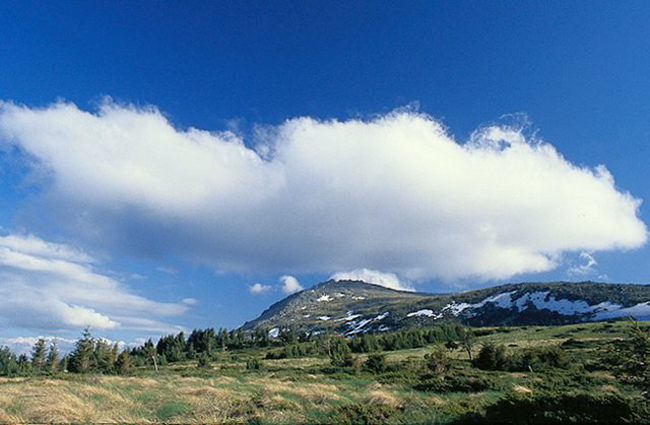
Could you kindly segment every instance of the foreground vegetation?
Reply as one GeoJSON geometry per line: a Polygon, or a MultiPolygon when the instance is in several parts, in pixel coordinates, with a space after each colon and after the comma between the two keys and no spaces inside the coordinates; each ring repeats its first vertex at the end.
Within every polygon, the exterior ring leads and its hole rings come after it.
{"type": "Polygon", "coordinates": [[[620,321],[552,327],[539,326],[471,329],[450,326],[372,337],[347,340],[326,334],[312,339],[293,334],[277,340],[254,343],[216,343],[219,332],[197,331],[190,347],[188,341],[172,335],[155,346],[151,343],[119,354],[115,348],[84,334],[73,355],[49,363],[44,347],[36,346],[30,359],[13,359],[6,349],[0,361],[0,401],[0,422],[107,422],[394,423],[466,423],[492,421],[509,423],[572,422],[609,423],[649,423],[650,343],[648,324],[620,321]],[[169,359],[164,347],[177,347],[177,357],[169,359]],[[77,368],[81,357],[87,360],[85,374],[77,368]],[[89,355],[79,356],[79,344],[89,355]],[[207,350],[198,340],[209,341],[207,350]],[[62,365],[78,372],[63,371],[62,365]]]}

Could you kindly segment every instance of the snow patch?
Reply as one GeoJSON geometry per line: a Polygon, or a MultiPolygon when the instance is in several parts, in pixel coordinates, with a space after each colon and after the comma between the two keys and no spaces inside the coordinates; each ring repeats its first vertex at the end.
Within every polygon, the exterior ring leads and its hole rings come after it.
{"type": "Polygon", "coordinates": [[[333,300],[333,298],[328,295],[323,295],[317,299],[317,302],[328,302],[333,300]]]}
{"type": "Polygon", "coordinates": [[[620,305],[610,304],[596,313],[595,318],[599,320],[604,319],[620,317],[632,316],[640,320],[650,320],[650,301],[646,302],[640,303],[630,307],[624,308],[620,305]]]}
{"type": "Polygon", "coordinates": [[[357,323],[351,322],[350,324],[352,328],[353,329],[349,331],[348,330],[347,335],[353,335],[358,333],[364,331],[364,327],[372,321],[372,319],[364,319],[357,323]]]}
{"type": "Polygon", "coordinates": [[[270,330],[269,329],[268,336],[271,338],[277,338],[279,335],[280,330],[277,327],[270,330]]]}
{"type": "Polygon", "coordinates": [[[409,313],[408,312],[407,317],[412,317],[423,316],[432,317],[435,315],[433,311],[429,309],[424,309],[409,313]]]}
{"type": "Polygon", "coordinates": [[[339,321],[352,321],[362,316],[361,314],[351,314],[353,313],[352,311],[348,311],[345,317],[336,320],[339,321]]]}
{"type": "Polygon", "coordinates": [[[318,320],[319,319],[323,321],[327,321],[331,319],[331,317],[329,316],[318,316],[318,320]]]}
{"type": "Polygon", "coordinates": [[[374,321],[380,321],[384,319],[389,315],[390,315],[390,312],[385,312],[377,316],[372,320],[374,321]]]}

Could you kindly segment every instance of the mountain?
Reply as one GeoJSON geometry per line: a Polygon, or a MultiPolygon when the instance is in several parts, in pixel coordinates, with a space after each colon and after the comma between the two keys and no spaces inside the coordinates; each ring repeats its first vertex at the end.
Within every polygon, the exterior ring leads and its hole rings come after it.
{"type": "Polygon", "coordinates": [[[287,327],[300,328],[311,331],[331,330],[346,335],[353,335],[358,333],[381,331],[453,321],[475,326],[524,325],[531,324],[542,325],[563,324],[603,320],[631,316],[644,320],[650,320],[650,285],[614,284],[587,282],[519,283],[461,292],[435,294],[399,291],[359,281],[335,281],[331,280],[289,296],[274,304],[256,319],[244,324],[245,331],[260,328],[268,329],[272,335],[287,327]]]}

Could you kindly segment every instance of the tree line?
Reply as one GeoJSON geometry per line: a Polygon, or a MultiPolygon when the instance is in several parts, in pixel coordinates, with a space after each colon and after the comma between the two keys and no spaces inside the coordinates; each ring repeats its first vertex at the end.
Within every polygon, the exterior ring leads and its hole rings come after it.
{"type": "MultiPolygon", "coordinates": [[[[337,334],[311,332],[291,327],[280,329],[276,337],[271,337],[268,329],[258,328],[252,331],[207,328],[193,330],[188,337],[182,332],[163,336],[155,343],[151,338],[138,347],[119,349],[117,343],[110,343],[103,339],[93,337],[89,328],[85,329],[71,353],[60,355],[56,341],[47,344],[46,339],[39,339],[32,348],[31,356],[24,354],[16,355],[7,347],[0,347],[0,375],[19,375],[42,374],[61,372],[83,373],[128,374],[135,368],[149,365],[157,370],[159,365],[189,360],[197,360],[200,366],[206,366],[220,354],[226,351],[253,348],[275,348],[267,353],[267,358],[289,358],[315,354],[333,357],[332,350],[339,352],[368,353],[378,351],[388,351],[422,347],[435,342],[450,343],[473,333],[462,325],[440,325],[434,327],[368,334],[345,338],[337,334]]],[[[341,354],[341,359],[347,355],[341,354]]]]}

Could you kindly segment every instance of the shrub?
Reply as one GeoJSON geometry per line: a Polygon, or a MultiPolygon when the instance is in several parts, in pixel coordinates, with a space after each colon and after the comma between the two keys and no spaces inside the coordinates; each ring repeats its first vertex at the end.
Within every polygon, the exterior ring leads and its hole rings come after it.
{"type": "Polygon", "coordinates": [[[197,366],[202,369],[209,369],[211,366],[211,359],[209,355],[205,352],[202,352],[198,357],[198,359],[197,366]]]}
{"type": "Polygon", "coordinates": [[[381,373],[387,371],[388,367],[386,360],[386,356],[383,354],[378,353],[374,354],[370,354],[364,363],[364,368],[369,371],[373,373],[381,373]]]}
{"type": "MultiPolygon", "coordinates": [[[[485,409],[485,414],[472,417],[473,421],[482,422],[515,423],[520,424],[545,423],[619,423],[623,422],[642,423],[648,423],[648,418],[643,406],[633,400],[614,393],[601,393],[595,394],[582,391],[567,393],[561,393],[545,392],[529,394],[522,394],[510,393],[485,409]]],[[[462,418],[457,422],[462,423],[470,422],[470,418],[462,418]]]]}
{"type": "Polygon", "coordinates": [[[347,405],[339,406],[334,412],[332,418],[332,423],[341,424],[376,424],[388,422],[394,415],[400,411],[397,407],[381,404],[352,403],[347,405]]]}
{"type": "Polygon", "coordinates": [[[421,382],[414,386],[415,389],[421,391],[427,391],[440,393],[451,392],[460,392],[471,393],[498,389],[502,386],[499,380],[488,375],[457,374],[457,375],[448,376],[443,378],[438,376],[424,378],[421,382]]]}
{"type": "Polygon", "coordinates": [[[530,370],[535,371],[545,370],[551,368],[565,368],[569,365],[569,360],[562,348],[556,345],[544,346],[532,348],[524,350],[520,356],[512,360],[510,367],[511,370],[522,371],[530,370]]]}
{"type": "Polygon", "coordinates": [[[261,370],[262,368],[262,362],[257,358],[252,358],[247,360],[246,365],[246,370],[261,370]]]}
{"type": "Polygon", "coordinates": [[[431,371],[441,377],[447,374],[451,369],[453,365],[452,360],[449,356],[447,352],[441,347],[436,347],[433,352],[429,353],[424,356],[426,367],[431,371]]]}
{"type": "Polygon", "coordinates": [[[506,349],[504,345],[496,345],[490,342],[486,342],[482,347],[477,357],[473,360],[473,364],[480,369],[485,370],[505,370],[509,364],[509,360],[506,353],[506,349]]]}

